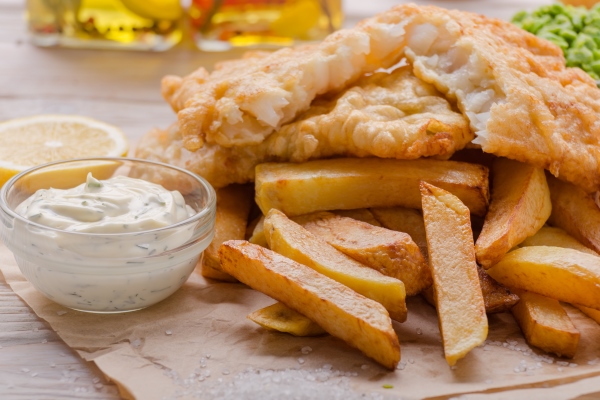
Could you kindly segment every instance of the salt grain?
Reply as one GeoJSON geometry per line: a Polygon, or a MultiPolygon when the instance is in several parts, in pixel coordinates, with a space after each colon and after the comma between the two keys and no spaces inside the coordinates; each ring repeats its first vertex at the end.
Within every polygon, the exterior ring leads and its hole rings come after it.
{"type": "Polygon", "coordinates": [[[39,374],[36,372],[34,372],[30,374],[31,377],[35,377],[39,374]]]}
{"type": "Polygon", "coordinates": [[[224,375],[229,375],[230,373],[230,371],[226,369],[227,370],[223,370],[222,373],[224,375]]]}
{"type": "Polygon", "coordinates": [[[405,364],[407,363],[402,361],[397,365],[397,369],[400,370],[404,370],[407,364],[405,364]]]}
{"type": "Polygon", "coordinates": [[[575,368],[579,365],[576,363],[569,363],[568,367],[569,366],[571,368],[575,368]]]}
{"type": "Polygon", "coordinates": [[[94,388],[99,390],[103,388],[104,387],[102,383],[96,383],[94,386],[94,388]]]}
{"type": "Polygon", "coordinates": [[[48,342],[47,339],[43,339],[41,343],[44,344],[48,342]]]}
{"type": "Polygon", "coordinates": [[[136,348],[140,347],[141,343],[141,340],[140,339],[136,339],[131,342],[132,347],[136,348]]]}
{"type": "Polygon", "coordinates": [[[423,333],[421,328],[416,328],[416,331],[417,335],[422,335],[422,333],[423,333]]]}
{"type": "Polygon", "coordinates": [[[165,335],[169,336],[172,335],[172,331],[170,330],[166,330],[165,333],[165,335]]]}
{"type": "Polygon", "coordinates": [[[308,346],[306,346],[301,349],[302,354],[306,354],[305,355],[310,353],[311,351],[312,353],[312,348],[308,346]]]}
{"type": "Polygon", "coordinates": [[[48,365],[52,368],[55,368],[56,366],[56,364],[52,362],[53,363],[51,363],[48,365]]]}
{"type": "Polygon", "coordinates": [[[563,370],[563,368],[559,367],[557,369],[558,372],[562,372],[563,370]]]}
{"type": "Polygon", "coordinates": [[[61,310],[57,311],[56,310],[56,314],[60,316],[64,315],[68,312],[67,311],[61,310]]]}
{"type": "Polygon", "coordinates": [[[361,369],[364,370],[368,369],[370,367],[366,364],[362,364],[364,365],[361,365],[361,369]]]}
{"type": "Polygon", "coordinates": [[[30,369],[28,368],[21,368],[21,371],[24,373],[30,372],[30,369]]]}
{"type": "Polygon", "coordinates": [[[594,365],[598,364],[598,363],[600,360],[598,358],[594,358],[593,360],[588,361],[588,365],[594,365]]]}
{"type": "Polygon", "coordinates": [[[297,360],[299,364],[304,364],[305,360],[302,358],[298,358],[297,360]]]}

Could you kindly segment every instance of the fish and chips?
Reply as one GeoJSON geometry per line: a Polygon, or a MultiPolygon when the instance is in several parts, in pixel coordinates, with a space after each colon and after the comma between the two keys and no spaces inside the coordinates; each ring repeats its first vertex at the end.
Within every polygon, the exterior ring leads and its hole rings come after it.
{"type": "Polygon", "coordinates": [[[250,314],[249,318],[265,328],[300,335],[332,334],[392,370],[400,359],[399,341],[391,322],[407,319],[405,297],[420,294],[436,306],[447,363],[453,365],[487,338],[487,313],[511,311],[529,344],[564,357],[574,356],[580,336],[559,301],[569,302],[600,322],[600,211],[593,193],[600,190],[600,90],[593,79],[578,68],[567,68],[560,48],[507,22],[465,12],[402,4],[348,29],[334,33],[323,42],[270,52],[252,51],[240,59],[218,63],[212,72],[201,68],[185,77],[166,76],[162,83],[162,94],[177,114],[178,121],[166,130],[155,129],[146,135],[137,148],[137,157],[170,163],[196,172],[220,190],[220,230],[205,259],[202,272],[208,277],[231,281],[236,279],[276,299],[278,303],[250,314]],[[251,194],[241,184],[253,182],[255,206],[264,214],[248,227],[251,194]]]}

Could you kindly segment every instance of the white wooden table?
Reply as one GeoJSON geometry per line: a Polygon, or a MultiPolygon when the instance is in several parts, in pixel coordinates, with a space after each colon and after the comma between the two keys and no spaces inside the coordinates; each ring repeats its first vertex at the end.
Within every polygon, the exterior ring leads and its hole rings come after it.
{"type": "MultiPolygon", "coordinates": [[[[0,121],[18,117],[44,113],[62,113],[86,115],[120,126],[126,133],[133,144],[152,127],[166,127],[175,120],[174,114],[160,96],[160,78],[166,74],[186,74],[201,65],[208,67],[228,55],[203,53],[184,45],[164,53],[127,52],[36,48],[28,43],[23,17],[25,0],[0,0],[0,121]]],[[[0,399],[119,399],[116,387],[105,381],[101,373],[91,364],[83,361],[61,341],[59,337],[42,321],[11,290],[0,274],[0,399]]],[[[536,7],[552,0],[446,0],[418,1],[414,3],[426,3],[478,12],[495,17],[508,19],[519,9],[536,7]]],[[[344,0],[348,27],[363,18],[384,10],[402,1],[384,0],[365,1],[357,0],[344,0]]]]}

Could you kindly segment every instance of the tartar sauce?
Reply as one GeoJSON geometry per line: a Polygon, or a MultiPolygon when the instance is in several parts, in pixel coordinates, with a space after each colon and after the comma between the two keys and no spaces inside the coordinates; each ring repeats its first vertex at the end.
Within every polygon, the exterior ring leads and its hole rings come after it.
{"type": "Polygon", "coordinates": [[[31,221],[50,227],[68,231],[94,233],[117,233],[136,232],[160,228],[185,220],[195,214],[194,210],[186,204],[182,195],[177,191],[169,191],[159,185],[139,179],[122,176],[117,176],[101,182],[88,173],[86,182],[72,189],[40,189],[17,207],[16,212],[31,221]]]}
{"type": "Polygon", "coordinates": [[[198,221],[181,222],[198,215],[179,192],[166,190],[163,186],[139,179],[118,176],[105,180],[97,180],[89,173],[86,182],[72,189],[41,189],[19,204],[15,211],[29,221],[58,230],[45,229],[15,221],[14,235],[20,238],[20,245],[12,251],[22,271],[34,286],[49,298],[65,306],[83,311],[104,312],[120,312],[144,308],[167,297],[178,289],[191,274],[202,252],[212,239],[212,232],[199,228],[198,221]]]}

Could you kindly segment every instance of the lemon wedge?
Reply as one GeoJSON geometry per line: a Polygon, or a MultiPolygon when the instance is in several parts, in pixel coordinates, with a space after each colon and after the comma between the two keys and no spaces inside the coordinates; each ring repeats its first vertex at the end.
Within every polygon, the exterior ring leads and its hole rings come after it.
{"type": "Polygon", "coordinates": [[[154,20],[175,20],[181,17],[183,13],[183,10],[179,0],[121,0],[122,4],[129,10],[142,17],[154,20]]]}
{"type": "Polygon", "coordinates": [[[17,173],[37,165],[55,161],[77,158],[100,157],[118,157],[126,155],[129,147],[127,138],[119,128],[90,118],[68,115],[42,115],[38,116],[16,119],[0,123],[0,186],[17,173]]]}

